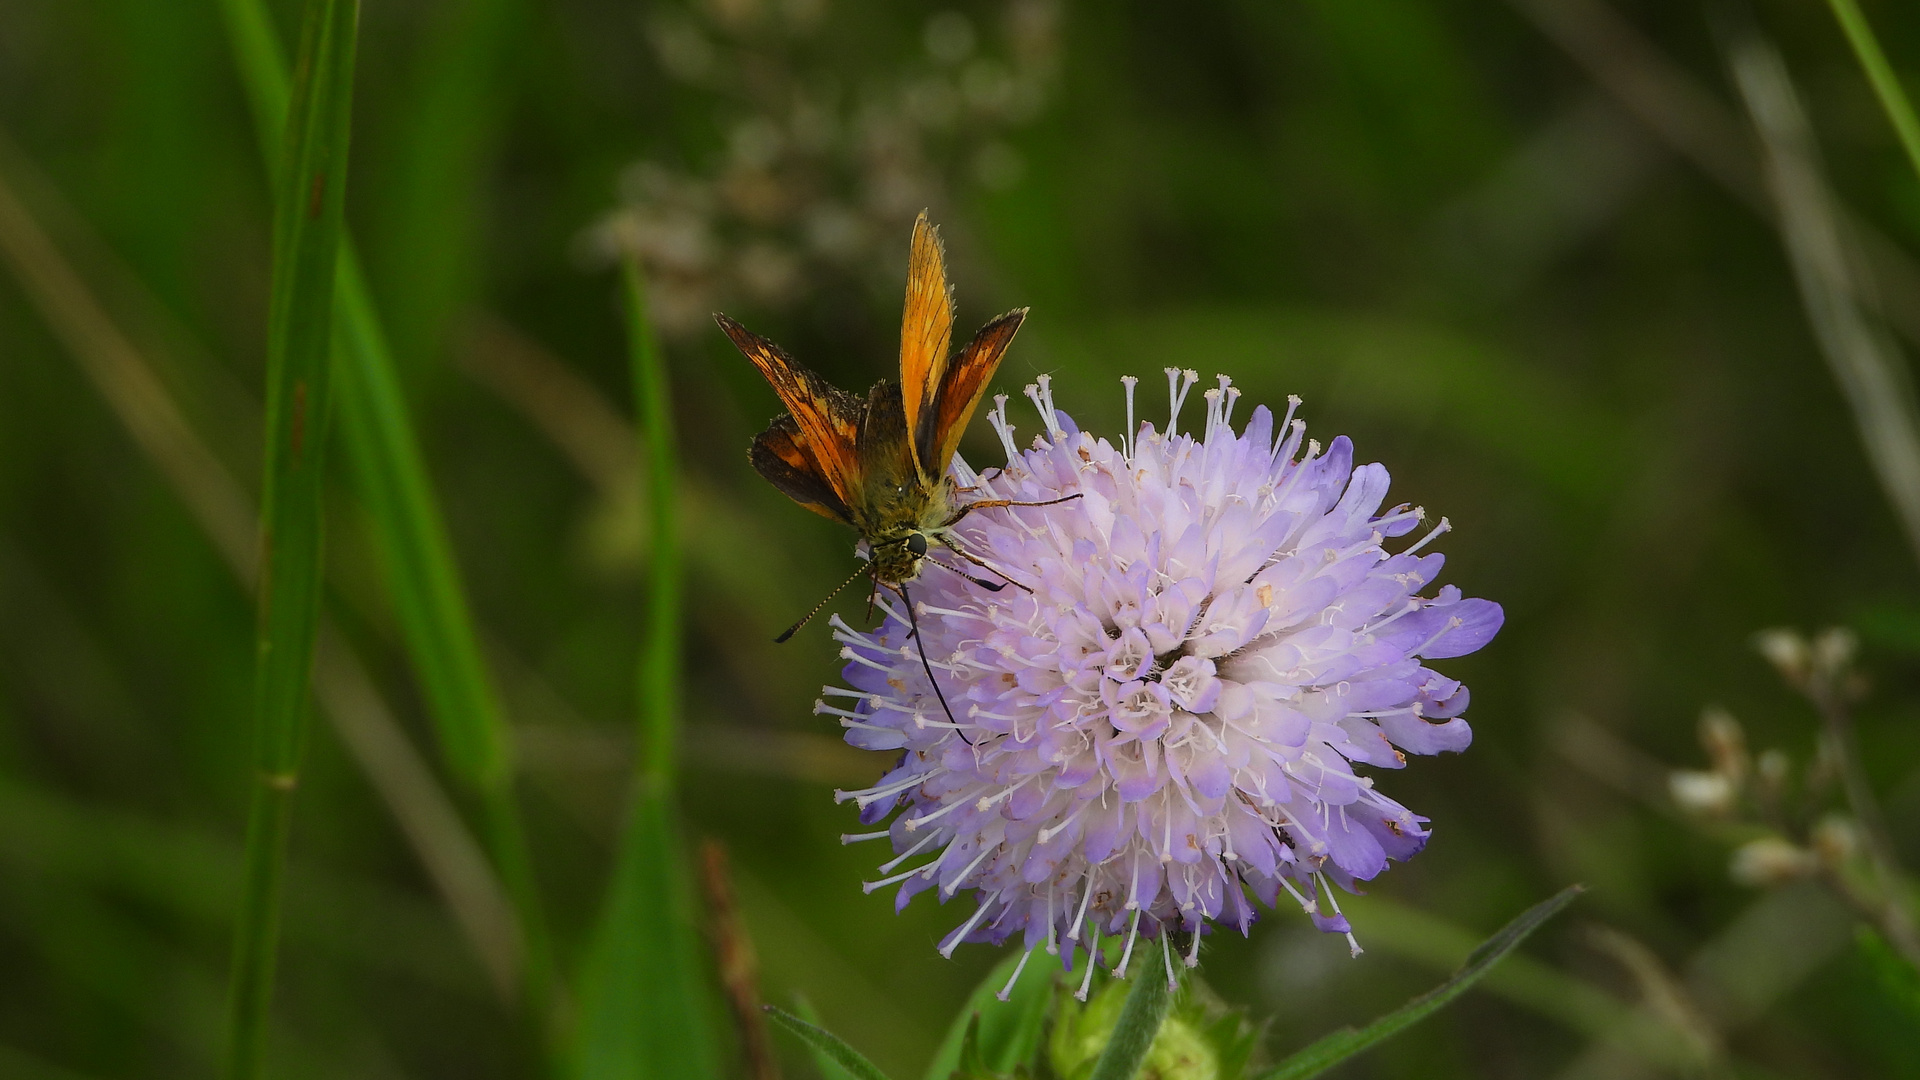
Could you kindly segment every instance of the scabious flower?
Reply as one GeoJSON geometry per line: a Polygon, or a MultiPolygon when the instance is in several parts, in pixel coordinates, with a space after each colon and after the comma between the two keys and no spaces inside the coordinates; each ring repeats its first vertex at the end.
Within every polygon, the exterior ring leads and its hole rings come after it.
{"type": "Polygon", "coordinates": [[[983,572],[946,550],[909,587],[919,628],[916,642],[905,610],[883,595],[884,623],[864,633],[835,618],[848,687],[828,687],[816,711],[838,715],[852,746],[900,753],[898,762],[874,787],[835,796],[856,803],[869,826],[902,809],[886,829],[843,839],[888,839],[895,853],[866,891],[898,884],[896,909],[932,889],[943,902],[968,889],[979,906],[940,943],[945,956],[961,942],[1022,938],[1027,956],[1042,948],[1072,968],[1076,946],[1097,958],[1100,936],[1123,934],[1122,975],[1139,939],[1192,935],[1185,963],[1196,963],[1199,937],[1218,921],[1246,932],[1257,914],[1251,896],[1272,907],[1284,892],[1324,930],[1353,936],[1334,896],[1423,848],[1427,821],[1381,793],[1355,766],[1398,770],[1414,755],[1466,748],[1468,690],[1424,663],[1477,651],[1502,625],[1501,607],[1446,586],[1424,597],[1444,558],[1421,550],[1449,527],[1445,519],[1396,553],[1386,543],[1416,530],[1424,513],[1404,505],[1381,510],[1390,477],[1379,463],[1354,467],[1350,441],[1307,442],[1294,397],[1277,431],[1265,406],[1237,434],[1230,423],[1239,392],[1224,375],[1207,392],[1204,434],[1178,433],[1179,413],[1198,376],[1168,369],[1171,410],[1166,432],[1133,420],[1135,379],[1125,379],[1129,435],[1116,443],[1086,434],[1054,406],[1046,375],[1028,389],[1044,429],[1021,453],[1001,395],[989,419],[1007,451],[1008,465],[979,475],[957,458],[953,470],[964,499],[1072,500],[1043,508],[987,508],[965,516],[949,539],[1015,584],[992,593],[962,574],[983,572]],[[928,682],[921,647],[951,714],[928,682]]]}

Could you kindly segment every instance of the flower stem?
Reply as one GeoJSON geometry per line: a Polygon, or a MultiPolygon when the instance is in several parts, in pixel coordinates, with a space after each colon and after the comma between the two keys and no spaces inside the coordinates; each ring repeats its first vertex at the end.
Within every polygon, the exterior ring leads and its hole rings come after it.
{"type": "Polygon", "coordinates": [[[1135,981],[1108,1042],[1095,1065],[1090,1080],[1131,1080],[1139,1070],[1173,1003],[1165,957],[1161,949],[1148,948],[1134,976],[1135,981]]]}
{"type": "Polygon", "coordinates": [[[1863,14],[1855,0],[1830,0],[1830,4],[1874,90],[1897,133],[1916,174],[1920,176],[1920,120],[1863,14]]]}
{"type": "Polygon", "coordinates": [[[1908,887],[1861,757],[1851,716],[1837,687],[1815,686],[1811,695],[1824,723],[1828,742],[1839,769],[1846,798],[1860,827],[1863,847],[1874,874],[1878,897],[1866,906],[1890,944],[1920,969],[1920,930],[1916,929],[1908,887]]]}

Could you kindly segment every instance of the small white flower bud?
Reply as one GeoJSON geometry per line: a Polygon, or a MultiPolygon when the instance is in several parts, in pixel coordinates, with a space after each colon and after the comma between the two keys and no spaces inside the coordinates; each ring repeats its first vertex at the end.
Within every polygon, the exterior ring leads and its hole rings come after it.
{"type": "Polygon", "coordinates": [[[1699,725],[1699,739],[1707,754],[1715,772],[1725,776],[1736,792],[1744,780],[1748,769],[1749,759],[1743,729],[1737,720],[1723,708],[1713,707],[1703,712],[1699,725]]]}
{"type": "Polygon", "coordinates": [[[1752,886],[1766,886],[1784,884],[1806,877],[1819,867],[1815,855],[1778,836],[1769,836],[1748,842],[1734,851],[1729,872],[1736,882],[1752,886]]]}
{"type": "Polygon", "coordinates": [[[1702,815],[1719,816],[1730,813],[1737,797],[1735,787],[1726,776],[1718,772],[1694,771],[1676,771],[1669,775],[1669,792],[1676,804],[1685,812],[1702,815]]]}
{"type": "Polygon", "coordinates": [[[1842,627],[1832,627],[1820,632],[1812,644],[1811,655],[1814,672],[1820,677],[1836,685],[1847,672],[1851,665],[1858,648],[1858,637],[1849,629],[1842,627]]]}
{"type": "Polygon", "coordinates": [[[1804,685],[1811,669],[1811,647],[1798,632],[1789,628],[1772,628],[1756,633],[1753,644],[1766,660],[1773,665],[1785,680],[1796,687],[1804,685]]]}
{"type": "Polygon", "coordinates": [[[1860,839],[1856,825],[1851,819],[1838,815],[1828,815],[1815,826],[1811,837],[1813,850],[1822,865],[1831,870],[1838,870],[1853,858],[1860,848],[1860,839]]]}

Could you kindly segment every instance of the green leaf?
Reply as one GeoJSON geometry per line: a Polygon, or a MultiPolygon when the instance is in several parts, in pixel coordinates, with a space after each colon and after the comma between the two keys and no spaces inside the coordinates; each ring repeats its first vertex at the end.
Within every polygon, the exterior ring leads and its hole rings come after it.
{"type": "Polygon", "coordinates": [[[321,606],[323,464],[329,414],[334,288],[343,221],[358,10],[357,0],[310,0],[306,7],[297,72],[287,112],[283,163],[276,175],[273,269],[267,359],[267,403],[254,732],[255,779],[248,825],[246,881],[233,958],[227,1075],[234,1080],[256,1077],[261,1071],[276,955],[285,852],[309,713],[311,677],[321,606]]]}
{"type": "Polygon", "coordinates": [[[674,479],[677,469],[666,371],[648,319],[639,271],[629,264],[623,278],[640,431],[651,468],[650,488],[654,533],[649,570],[649,607],[637,670],[640,755],[635,774],[635,812],[620,842],[613,885],[601,916],[582,993],[576,1076],[581,1080],[705,1080],[715,1074],[714,1051],[707,1024],[709,987],[702,973],[686,872],[674,816],[676,746],[680,704],[680,560],[674,479]]]}
{"type": "Polygon", "coordinates": [[[1863,924],[1856,930],[1856,946],[1868,963],[1885,993],[1915,1019],[1920,1021],[1920,970],[1894,950],[1876,930],[1863,924]]]}
{"type": "Polygon", "coordinates": [[[1302,1080],[1315,1076],[1385,1040],[1437,1011],[1470,988],[1533,932],[1585,890],[1583,885],[1573,885],[1521,914],[1473,951],[1462,968],[1448,981],[1361,1029],[1345,1028],[1328,1035],[1291,1056],[1263,1075],[1262,1080],[1302,1080]]]}
{"type": "Polygon", "coordinates": [[[818,1054],[824,1055],[843,1069],[856,1080],[887,1080],[885,1074],[843,1040],[822,1028],[774,1006],[768,1005],[763,1008],[775,1022],[800,1039],[818,1054]]]}
{"type": "MultiPolygon", "coordinates": [[[[810,1040],[806,1045],[821,1080],[855,1080],[854,1075],[836,1059],[810,1040]]],[[[821,1019],[810,1001],[802,995],[795,995],[795,1012],[803,1021],[816,1027],[821,1027],[821,1019]]]]}
{"type": "Polygon", "coordinates": [[[1003,960],[978,985],[954,1019],[924,1074],[926,1080],[946,1080],[960,1065],[965,1038],[977,1018],[979,1051],[985,1067],[995,1073],[1010,1073],[1020,1064],[1029,1063],[1038,1051],[1047,1014],[1055,989],[1057,962],[1044,954],[1032,957],[1021,971],[1005,1003],[996,997],[1012,978],[1023,954],[1013,954],[1003,960]]]}
{"type": "Polygon", "coordinates": [[[1168,984],[1170,974],[1163,951],[1148,946],[1142,963],[1133,975],[1134,983],[1107,1044],[1093,1068],[1091,1080],[1131,1080],[1139,1070],[1172,1007],[1174,994],[1168,984]]]}
{"type": "Polygon", "coordinates": [[[694,924],[691,889],[670,800],[660,791],[644,791],[634,802],[603,914],[581,980],[580,1016],[573,1074],[579,1080],[707,1080],[718,1071],[709,1028],[710,989],[702,977],[699,931],[694,924]]]}

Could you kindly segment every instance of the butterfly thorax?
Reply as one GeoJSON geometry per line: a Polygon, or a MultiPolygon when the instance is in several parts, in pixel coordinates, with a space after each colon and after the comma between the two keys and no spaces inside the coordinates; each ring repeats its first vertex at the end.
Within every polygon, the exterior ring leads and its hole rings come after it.
{"type": "Polygon", "coordinates": [[[896,584],[914,579],[920,571],[928,551],[952,517],[951,482],[942,480],[926,488],[912,482],[869,491],[871,501],[854,524],[869,545],[872,577],[884,584],[896,584]]]}

